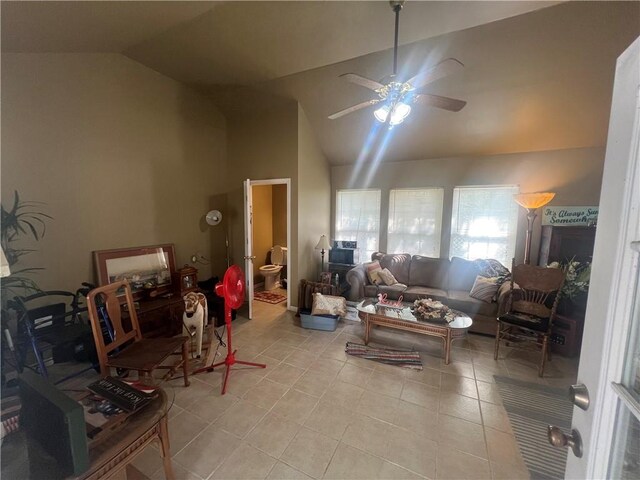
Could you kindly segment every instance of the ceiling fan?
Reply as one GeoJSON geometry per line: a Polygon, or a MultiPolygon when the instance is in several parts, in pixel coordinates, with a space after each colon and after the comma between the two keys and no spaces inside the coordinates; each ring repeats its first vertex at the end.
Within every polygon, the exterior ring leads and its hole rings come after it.
{"type": "Polygon", "coordinates": [[[395,28],[393,66],[393,73],[386,84],[353,73],[341,74],[346,80],[369,89],[377,93],[378,97],[352,106],[329,115],[329,119],[333,120],[361,109],[378,104],[382,104],[374,113],[375,118],[382,123],[388,123],[392,126],[402,123],[412,110],[410,104],[417,103],[456,112],[460,111],[466,104],[466,101],[424,93],[416,93],[417,90],[434,81],[461,70],[465,65],[453,58],[449,58],[403,82],[397,78],[397,58],[398,44],[399,14],[405,0],[390,0],[390,5],[395,14],[395,28]]]}

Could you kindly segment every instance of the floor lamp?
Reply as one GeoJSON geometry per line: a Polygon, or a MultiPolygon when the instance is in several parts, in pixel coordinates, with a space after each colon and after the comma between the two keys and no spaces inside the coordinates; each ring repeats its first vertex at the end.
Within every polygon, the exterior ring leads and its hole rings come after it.
{"type": "Polygon", "coordinates": [[[327,235],[321,235],[319,241],[315,247],[316,250],[321,250],[321,272],[325,271],[324,270],[324,259],[325,251],[331,249],[331,247],[326,236],[327,235]]]}
{"type": "Polygon", "coordinates": [[[521,206],[527,210],[527,226],[525,248],[524,263],[529,265],[530,261],[531,238],[532,234],[533,224],[537,215],[535,210],[549,203],[554,197],[556,193],[548,192],[541,192],[539,193],[527,193],[514,195],[514,200],[521,206]]]}

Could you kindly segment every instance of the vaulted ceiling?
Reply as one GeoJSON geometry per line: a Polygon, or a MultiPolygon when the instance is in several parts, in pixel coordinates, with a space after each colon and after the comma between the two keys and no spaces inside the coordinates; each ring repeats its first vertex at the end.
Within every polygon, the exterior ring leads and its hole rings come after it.
{"type": "Polygon", "coordinates": [[[2,2],[2,52],[119,52],[176,80],[195,86],[211,95],[225,112],[246,112],[268,105],[273,95],[299,100],[328,159],[336,164],[367,160],[405,160],[437,157],[505,153],[605,145],[615,57],[640,34],[640,2],[406,2],[400,18],[400,70],[408,77],[451,56],[465,64],[464,71],[430,84],[424,91],[468,100],[467,105],[459,114],[417,105],[406,122],[392,130],[379,127],[369,108],[333,121],[326,118],[330,113],[368,99],[376,94],[338,78],[341,73],[354,72],[377,80],[389,75],[392,68],[393,14],[386,1],[329,2],[175,2],[169,1],[81,2],[2,2]]]}

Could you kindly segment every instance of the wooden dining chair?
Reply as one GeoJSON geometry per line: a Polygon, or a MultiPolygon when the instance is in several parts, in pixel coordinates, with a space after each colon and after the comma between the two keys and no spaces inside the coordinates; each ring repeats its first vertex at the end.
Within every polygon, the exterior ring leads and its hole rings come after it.
{"type": "Polygon", "coordinates": [[[130,286],[127,279],[94,289],[87,296],[88,310],[102,376],[110,375],[110,367],[137,371],[140,378],[149,377],[149,381],[153,382],[152,372],[157,369],[170,369],[165,378],[169,377],[182,366],[185,386],[189,386],[188,373],[188,337],[184,336],[168,338],[142,338],[130,286]],[[178,353],[181,348],[181,361],[175,365],[161,365],[169,356],[178,353]],[[121,300],[117,295],[123,295],[128,312],[126,319],[122,313],[121,300]]]}
{"type": "Polygon", "coordinates": [[[526,341],[534,342],[541,347],[542,352],[538,370],[538,375],[542,378],[546,359],[550,357],[549,340],[558,303],[565,278],[565,272],[558,268],[540,267],[526,264],[516,265],[514,260],[512,264],[512,275],[506,313],[497,317],[497,329],[495,343],[494,359],[498,359],[500,340],[526,341]]]}

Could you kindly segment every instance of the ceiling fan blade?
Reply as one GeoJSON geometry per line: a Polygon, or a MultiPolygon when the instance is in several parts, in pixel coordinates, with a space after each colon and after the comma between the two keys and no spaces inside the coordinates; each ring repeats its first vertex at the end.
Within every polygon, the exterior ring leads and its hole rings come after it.
{"type": "Polygon", "coordinates": [[[466,101],[445,97],[429,94],[420,94],[415,96],[415,101],[418,103],[435,107],[455,112],[459,111],[466,105],[466,101]]]}
{"type": "Polygon", "coordinates": [[[433,82],[443,77],[451,74],[464,68],[464,64],[453,58],[449,58],[439,63],[432,68],[419,73],[405,82],[410,84],[414,89],[418,89],[429,83],[433,82]]]}
{"type": "Polygon", "coordinates": [[[371,90],[376,91],[384,87],[384,85],[378,82],[356,74],[351,73],[347,73],[339,76],[345,78],[349,81],[356,84],[360,85],[371,90]]]}
{"type": "Polygon", "coordinates": [[[382,99],[373,99],[368,101],[357,104],[345,109],[332,114],[327,117],[332,120],[333,120],[353,112],[372,105],[379,103],[382,99]]]}

